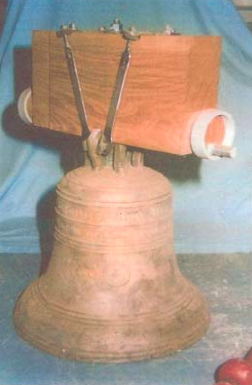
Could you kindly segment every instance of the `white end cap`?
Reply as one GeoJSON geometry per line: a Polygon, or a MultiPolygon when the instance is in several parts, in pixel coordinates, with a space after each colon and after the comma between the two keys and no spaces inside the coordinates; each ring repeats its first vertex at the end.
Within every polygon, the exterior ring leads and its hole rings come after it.
{"type": "Polygon", "coordinates": [[[26,88],[21,94],[18,100],[17,109],[18,107],[18,113],[23,122],[27,123],[28,124],[32,124],[32,118],[28,111],[28,104],[29,100],[31,97],[31,88],[26,88]]]}
{"type": "Polygon", "coordinates": [[[231,115],[223,110],[215,109],[206,109],[208,110],[203,110],[193,115],[192,119],[191,144],[192,150],[194,154],[201,158],[216,160],[223,156],[228,156],[226,155],[215,155],[215,144],[206,144],[206,135],[210,124],[214,118],[219,117],[223,118],[225,134],[223,140],[220,147],[226,148],[230,148],[228,157],[233,157],[237,154],[235,148],[231,148],[233,143],[235,132],[235,123],[231,115]]]}

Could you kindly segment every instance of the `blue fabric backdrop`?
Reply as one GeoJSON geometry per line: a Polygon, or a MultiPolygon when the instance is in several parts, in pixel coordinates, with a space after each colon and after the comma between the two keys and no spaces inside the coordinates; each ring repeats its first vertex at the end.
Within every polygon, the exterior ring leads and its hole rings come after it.
{"type": "MultiPolygon", "coordinates": [[[[239,153],[235,160],[207,161],[200,161],[192,156],[182,158],[165,155],[151,154],[152,162],[160,165],[163,172],[170,177],[174,187],[174,206],[175,240],[177,252],[194,253],[211,252],[247,252],[252,250],[252,173],[251,169],[252,161],[251,147],[252,133],[252,36],[231,2],[227,0],[35,0],[8,0],[7,17],[0,43],[0,111],[1,118],[0,144],[0,252],[37,252],[40,248],[37,216],[43,208],[43,200],[55,186],[63,174],[59,142],[59,138],[52,139],[42,131],[33,133],[21,123],[17,115],[15,104],[18,94],[29,79],[29,59],[25,65],[25,52],[29,56],[33,29],[57,29],[62,24],[74,21],[80,29],[96,29],[101,25],[109,25],[114,16],[120,16],[125,26],[135,25],[138,29],[161,30],[166,23],[171,24],[183,34],[200,34],[223,35],[223,52],[220,84],[219,89],[219,107],[229,111],[235,119],[237,126],[237,133],[235,143],[239,153]]],[[[45,227],[49,225],[45,217],[45,227]]]]}

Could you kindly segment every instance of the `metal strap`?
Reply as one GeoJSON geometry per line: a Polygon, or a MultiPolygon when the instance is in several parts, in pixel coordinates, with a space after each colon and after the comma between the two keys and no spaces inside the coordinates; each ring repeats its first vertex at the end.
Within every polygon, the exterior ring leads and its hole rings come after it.
{"type": "Polygon", "coordinates": [[[129,66],[131,56],[129,46],[131,41],[127,40],[126,45],[124,52],[122,53],[116,78],[115,85],[110,103],[109,109],[107,117],[104,131],[104,135],[107,141],[111,142],[111,135],[115,120],[116,116],[120,103],[122,94],[127,73],[129,66]]]}
{"type": "Polygon", "coordinates": [[[90,130],[89,130],[87,117],[85,107],[81,85],[79,79],[77,68],[73,52],[69,43],[68,35],[75,30],[70,29],[63,26],[60,31],[57,32],[58,36],[63,37],[64,44],[66,57],[67,62],[73,91],[74,96],[78,114],[82,129],[82,140],[86,140],[90,134],[90,130]]]}

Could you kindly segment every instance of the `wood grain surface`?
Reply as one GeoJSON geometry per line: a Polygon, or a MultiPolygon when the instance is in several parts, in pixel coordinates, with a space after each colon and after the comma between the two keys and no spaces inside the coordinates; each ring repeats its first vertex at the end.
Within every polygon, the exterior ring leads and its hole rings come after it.
{"type": "MultiPolygon", "coordinates": [[[[220,37],[198,36],[143,35],[138,41],[132,43],[131,48],[132,56],[123,94],[112,134],[113,142],[177,154],[191,154],[190,139],[190,128],[187,123],[192,113],[205,108],[215,108],[217,104],[217,93],[221,46],[220,37]]],[[[81,128],[76,108],[64,50],[63,40],[57,37],[55,31],[35,31],[33,41],[33,124],[55,130],[76,135],[81,135],[81,128]]],[[[90,129],[104,128],[110,101],[114,86],[120,58],[125,46],[125,41],[120,35],[97,32],[74,32],[69,39],[75,57],[84,98],[90,129]]],[[[218,135],[218,129],[213,126],[211,141],[218,135]]]]}
{"type": "Polygon", "coordinates": [[[33,123],[38,126],[46,127],[51,128],[50,123],[50,105],[49,90],[50,86],[49,55],[49,47],[50,49],[49,40],[49,35],[48,31],[39,31],[39,33],[33,33],[32,54],[32,113],[33,123]]]}

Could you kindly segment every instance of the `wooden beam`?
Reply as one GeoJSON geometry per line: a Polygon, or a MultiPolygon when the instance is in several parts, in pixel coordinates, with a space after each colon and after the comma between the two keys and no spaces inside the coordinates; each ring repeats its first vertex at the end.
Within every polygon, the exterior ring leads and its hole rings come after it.
{"type": "MultiPolygon", "coordinates": [[[[216,107],[221,45],[221,38],[212,36],[172,36],[148,34],[143,36],[131,45],[131,61],[112,135],[114,142],[122,144],[179,154],[191,153],[190,141],[187,123],[192,113],[198,110],[216,107]]],[[[33,41],[33,120],[35,124],[54,130],[77,135],[81,135],[81,127],[76,108],[64,50],[63,40],[56,35],[55,31],[35,31],[33,41]]],[[[121,55],[125,47],[125,41],[120,35],[100,32],[74,32],[69,39],[76,61],[90,129],[104,129],[107,115],[121,55]]]]}

